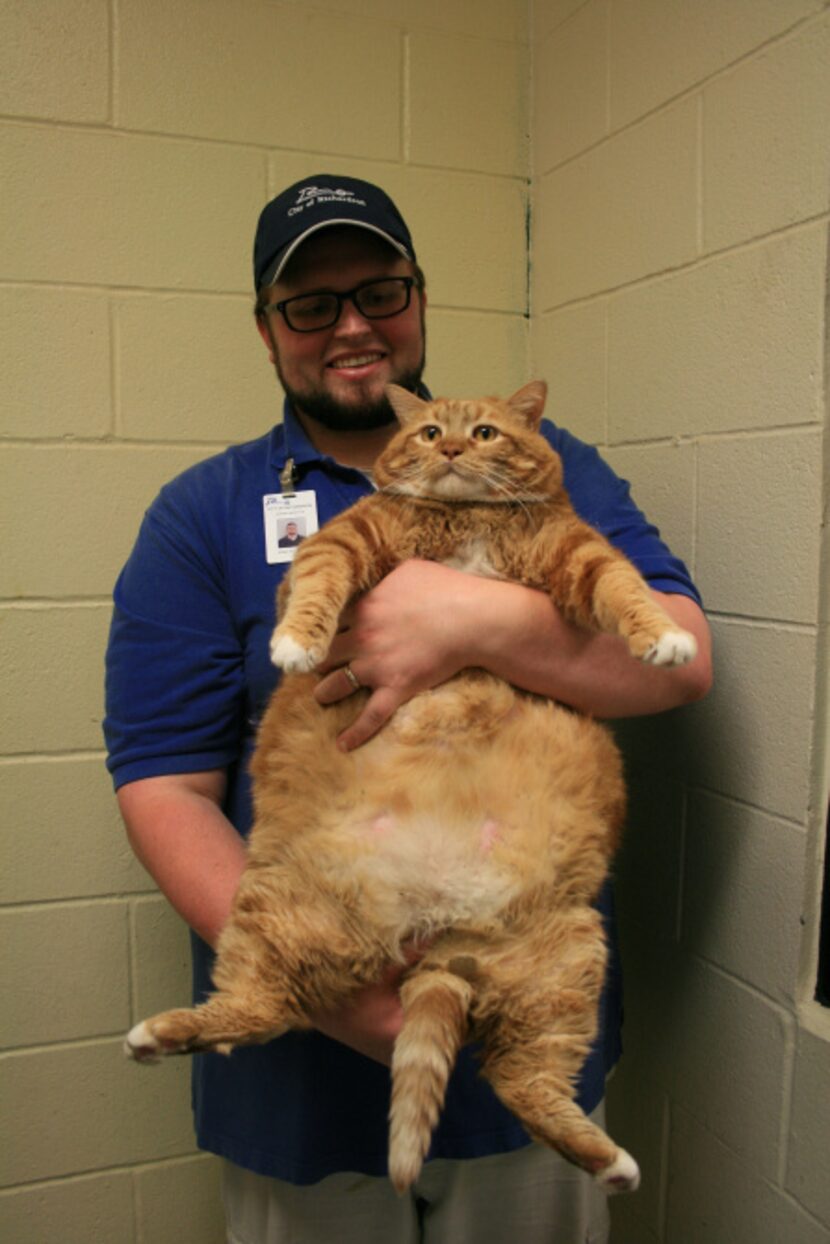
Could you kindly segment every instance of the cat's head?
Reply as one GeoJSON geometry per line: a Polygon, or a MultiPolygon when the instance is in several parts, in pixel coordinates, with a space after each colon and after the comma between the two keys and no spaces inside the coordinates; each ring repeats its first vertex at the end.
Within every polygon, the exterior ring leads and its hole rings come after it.
{"type": "Polygon", "coordinates": [[[544,381],[536,381],[524,386],[510,398],[438,399],[427,401],[394,384],[385,390],[401,426],[375,464],[374,476],[378,486],[389,492],[446,501],[525,502],[553,496],[561,486],[562,474],[560,458],[538,431],[547,391],[544,381]]]}

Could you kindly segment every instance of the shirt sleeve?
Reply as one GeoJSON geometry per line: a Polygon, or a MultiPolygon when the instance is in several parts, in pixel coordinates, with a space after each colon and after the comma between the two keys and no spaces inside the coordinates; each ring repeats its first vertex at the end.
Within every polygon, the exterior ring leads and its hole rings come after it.
{"type": "Polygon", "coordinates": [[[134,549],[115,586],[115,606],[106,659],[106,713],[104,726],[109,768],[116,787],[140,778],[225,767],[238,757],[244,719],[243,653],[227,597],[216,506],[200,522],[178,481],[164,490],[146,515],[134,549]]]}
{"type": "Polygon", "coordinates": [[[577,513],[598,530],[628,557],[654,590],[688,596],[700,605],[701,597],[685,564],[674,555],[662,539],[659,530],[646,517],[632,499],[628,482],[618,477],[595,449],[567,432],[550,424],[544,424],[542,430],[562,458],[565,484],[577,513]]]}

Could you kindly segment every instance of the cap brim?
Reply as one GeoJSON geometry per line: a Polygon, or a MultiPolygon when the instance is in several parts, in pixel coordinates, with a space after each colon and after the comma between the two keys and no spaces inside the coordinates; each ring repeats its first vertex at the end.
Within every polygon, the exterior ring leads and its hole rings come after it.
{"type": "Polygon", "coordinates": [[[345,225],[370,231],[380,237],[400,253],[403,258],[412,261],[412,255],[404,245],[389,234],[376,226],[350,218],[337,218],[320,222],[311,226],[289,243],[272,263],[273,273],[262,280],[262,286],[273,286],[279,279],[290,259],[301,245],[313,234],[325,228],[345,225]]]}

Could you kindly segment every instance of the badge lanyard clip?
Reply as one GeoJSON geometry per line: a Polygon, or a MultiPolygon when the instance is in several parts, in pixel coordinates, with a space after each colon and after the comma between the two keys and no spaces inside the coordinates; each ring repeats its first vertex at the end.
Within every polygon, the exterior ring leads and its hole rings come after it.
{"type": "Polygon", "coordinates": [[[294,459],[289,457],[286,461],[284,467],[279,476],[281,489],[282,493],[287,494],[293,493],[295,489],[296,476],[294,459]]]}

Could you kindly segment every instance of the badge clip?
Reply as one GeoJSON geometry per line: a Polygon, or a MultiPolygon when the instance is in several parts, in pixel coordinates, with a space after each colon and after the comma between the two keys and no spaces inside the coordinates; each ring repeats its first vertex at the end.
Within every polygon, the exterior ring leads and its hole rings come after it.
{"type": "Polygon", "coordinates": [[[284,467],[279,476],[281,489],[283,494],[295,492],[295,476],[296,476],[294,459],[289,457],[286,460],[284,467]]]}

